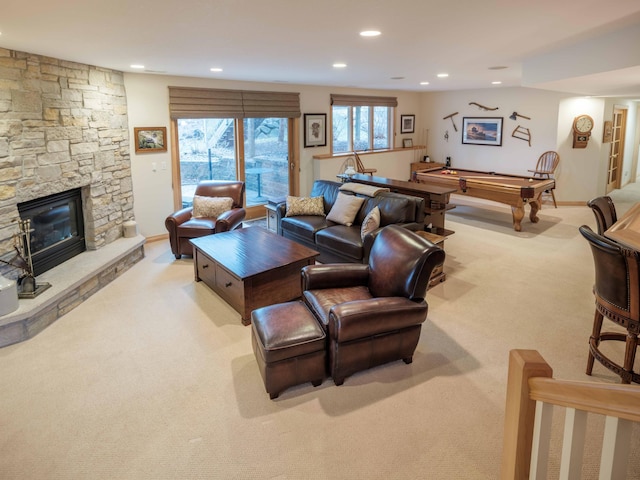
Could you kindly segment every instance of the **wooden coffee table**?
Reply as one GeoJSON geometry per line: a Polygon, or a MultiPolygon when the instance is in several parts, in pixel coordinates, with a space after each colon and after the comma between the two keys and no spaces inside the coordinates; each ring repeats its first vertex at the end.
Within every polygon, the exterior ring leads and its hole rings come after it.
{"type": "Polygon", "coordinates": [[[315,251],[260,227],[248,227],[228,232],[220,233],[190,240],[194,248],[194,259],[195,281],[202,281],[240,313],[244,325],[251,324],[251,312],[255,309],[265,306],[292,300],[301,297],[301,268],[313,264],[319,252],[315,251]]]}

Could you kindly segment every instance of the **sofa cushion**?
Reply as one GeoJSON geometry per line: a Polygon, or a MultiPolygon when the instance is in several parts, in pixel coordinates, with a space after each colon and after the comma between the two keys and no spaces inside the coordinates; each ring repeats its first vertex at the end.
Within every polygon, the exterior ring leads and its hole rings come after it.
{"type": "Polygon", "coordinates": [[[335,202],[327,216],[327,219],[336,223],[348,226],[352,225],[357,214],[364,201],[364,198],[352,195],[348,195],[343,193],[339,193],[335,202]]]}
{"type": "Polygon", "coordinates": [[[322,196],[310,197],[303,197],[287,196],[286,203],[286,217],[305,215],[325,216],[323,200],[322,196]]]}
{"type": "Polygon", "coordinates": [[[367,214],[361,226],[361,237],[363,241],[366,235],[372,232],[377,229],[380,225],[380,210],[378,206],[376,206],[367,214]]]}
{"type": "Polygon", "coordinates": [[[315,243],[315,236],[317,232],[327,227],[328,225],[325,216],[296,216],[283,218],[281,222],[281,229],[294,235],[305,239],[310,242],[315,243]]]}
{"type": "Polygon", "coordinates": [[[363,243],[360,234],[360,228],[356,226],[334,225],[318,231],[315,237],[316,245],[321,249],[337,252],[342,256],[353,258],[355,262],[359,262],[363,257],[363,243]]]}
{"type": "Polygon", "coordinates": [[[337,182],[326,180],[316,180],[313,185],[310,196],[322,196],[324,203],[324,209],[325,213],[328,213],[335,202],[338,194],[339,190],[341,184],[337,182]]]}
{"type": "Polygon", "coordinates": [[[192,216],[198,218],[216,218],[222,213],[231,209],[233,205],[233,199],[230,197],[209,197],[197,195],[194,195],[193,202],[192,216]]]}
{"type": "Polygon", "coordinates": [[[411,202],[410,197],[393,193],[384,193],[371,198],[366,198],[363,206],[359,212],[354,223],[358,224],[362,224],[367,214],[374,208],[378,206],[380,210],[380,226],[384,226],[397,223],[409,223],[415,221],[415,204],[411,202]]]}

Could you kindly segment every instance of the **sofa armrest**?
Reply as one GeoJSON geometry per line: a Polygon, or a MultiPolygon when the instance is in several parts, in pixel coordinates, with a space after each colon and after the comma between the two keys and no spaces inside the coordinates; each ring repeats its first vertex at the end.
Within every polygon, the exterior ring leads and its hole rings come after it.
{"type": "Polygon", "coordinates": [[[352,263],[345,263],[343,264],[336,264],[314,265],[303,267],[302,272],[302,290],[310,290],[340,287],[342,288],[347,287],[367,285],[369,276],[369,270],[368,265],[352,263]]]}
{"type": "Polygon", "coordinates": [[[246,216],[246,210],[243,208],[232,208],[232,209],[222,213],[216,220],[215,229],[216,233],[219,233],[227,231],[233,230],[239,226],[242,222],[246,216]]]}
{"type": "Polygon", "coordinates": [[[403,297],[380,297],[364,300],[357,300],[335,305],[330,310],[328,323],[330,338],[340,343],[396,330],[423,323],[427,317],[428,306],[425,301],[415,302],[403,297]]]}
{"type": "Polygon", "coordinates": [[[281,202],[277,204],[275,209],[276,215],[276,219],[277,231],[279,235],[283,235],[282,233],[281,222],[284,217],[285,217],[286,213],[286,200],[285,202],[281,202]]]}

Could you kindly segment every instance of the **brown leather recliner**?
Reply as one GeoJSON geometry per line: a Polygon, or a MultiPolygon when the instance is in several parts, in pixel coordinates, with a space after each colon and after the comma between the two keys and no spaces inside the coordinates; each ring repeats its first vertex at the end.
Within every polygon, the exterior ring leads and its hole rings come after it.
{"type": "Polygon", "coordinates": [[[328,333],[329,341],[329,371],[336,385],[341,385],[348,375],[388,362],[401,359],[410,364],[420,336],[421,326],[427,317],[428,306],[425,300],[429,279],[434,268],[443,264],[445,257],[445,252],[427,240],[404,228],[393,224],[384,228],[375,239],[370,254],[368,264],[328,264],[307,266],[302,269],[302,285],[304,301],[328,333]]]}
{"type": "Polygon", "coordinates": [[[196,187],[195,195],[213,197],[229,197],[233,199],[232,208],[215,218],[198,218],[192,217],[192,207],[184,208],[168,216],[165,221],[165,225],[168,231],[172,252],[178,260],[183,255],[193,255],[193,248],[189,241],[190,239],[232,230],[241,226],[246,214],[244,207],[244,200],[245,184],[241,181],[231,181],[209,180],[200,182],[196,187]]]}

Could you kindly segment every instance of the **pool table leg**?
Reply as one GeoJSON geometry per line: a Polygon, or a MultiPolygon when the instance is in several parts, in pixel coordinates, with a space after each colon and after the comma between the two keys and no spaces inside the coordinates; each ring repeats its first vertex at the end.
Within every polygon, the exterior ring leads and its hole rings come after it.
{"type": "Polygon", "coordinates": [[[524,216],[524,205],[521,205],[515,206],[511,206],[512,210],[513,224],[514,230],[520,232],[522,228],[521,226],[521,222],[524,216]]]}
{"type": "Polygon", "coordinates": [[[537,200],[532,200],[529,202],[530,206],[530,214],[529,216],[532,223],[538,223],[539,219],[537,215],[537,213],[540,209],[541,204],[539,199],[537,200]]]}

